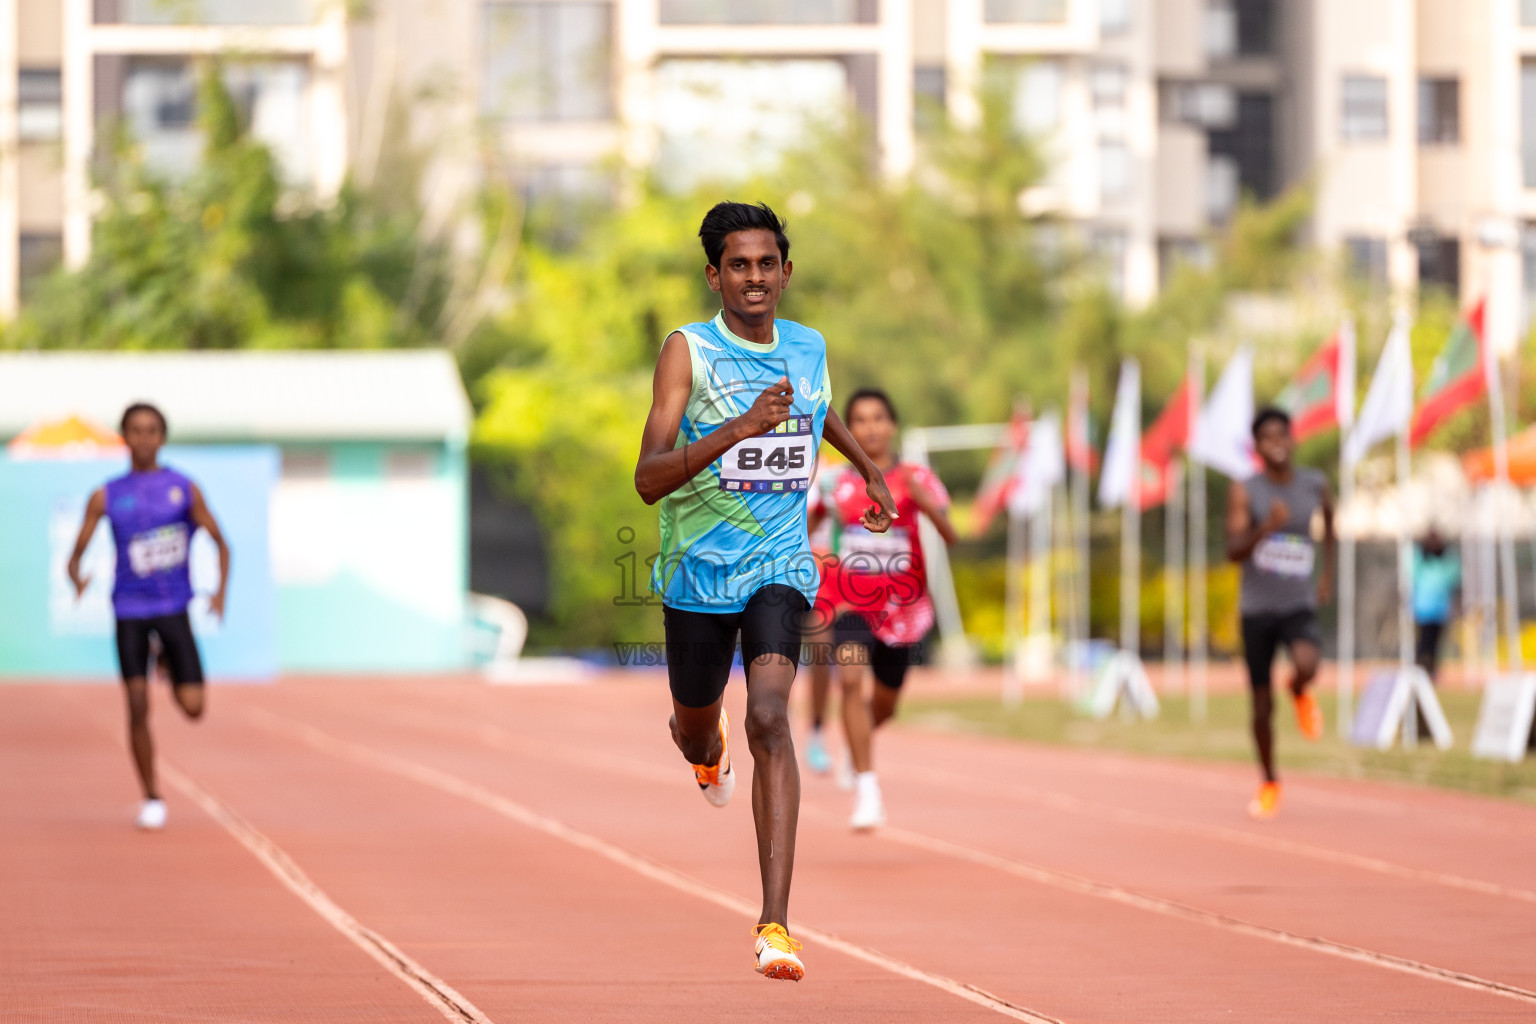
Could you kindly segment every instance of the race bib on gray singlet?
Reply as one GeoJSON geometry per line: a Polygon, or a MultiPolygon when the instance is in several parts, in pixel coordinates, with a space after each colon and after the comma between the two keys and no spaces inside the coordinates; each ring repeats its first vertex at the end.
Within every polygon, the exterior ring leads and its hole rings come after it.
{"type": "Polygon", "coordinates": [[[1310,541],[1296,534],[1280,533],[1267,536],[1260,541],[1253,551],[1252,560],[1255,567],[1263,571],[1287,578],[1311,578],[1315,562],[1315,547],[1310,541]]]}

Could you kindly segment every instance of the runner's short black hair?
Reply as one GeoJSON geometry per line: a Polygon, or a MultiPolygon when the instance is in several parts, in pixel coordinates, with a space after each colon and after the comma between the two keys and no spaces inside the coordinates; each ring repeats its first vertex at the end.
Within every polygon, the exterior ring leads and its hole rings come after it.
{"type": "Polygon", "coordinates": [[[165,416],[155,405],[144,402],[136,402],[127,407],[120,420],[120,434],[125,434],[130,419],[136,414],[142,412],[152,414],[160,423],[162,436],[168,435],[168,426],[165,416]]]}
{"type": "Polygon", "coordinates": [[[782,260],[788,261],[790,244],[785,231],[785,224],[766,203],[751,204],[727,201],[716,204],[705,216],[698,232],[709,263],[718,270],[728,234],[736,232],[752,230],[767,230],[773,232],[782,260]]]}
{"type": "Polygon", "coordinates": [[[893,403],[885,391],[874,387],[866,387],[855,390],[846,400],[843,418],[845,422],[850,418],[852,409],[856,403],[862,400],[877,400],[883,404],[891,420],[899,424],[899,418],[893,403]]]}
{"type": "Polygon", "coordinates": [[[1251,434],[1256,441],[1260,430],[1267,423],[1271,421],[1280,421],[1289,433],[1291,425],[1291,416],[1283,408],[1271,405],[1260,408],[1252,421],[1251,434]]]}

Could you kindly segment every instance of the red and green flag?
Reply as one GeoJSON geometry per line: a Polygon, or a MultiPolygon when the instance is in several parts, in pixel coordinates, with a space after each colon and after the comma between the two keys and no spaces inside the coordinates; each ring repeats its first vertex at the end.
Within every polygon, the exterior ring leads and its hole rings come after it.
{"type": "Polygon", "coordinates": [[[1458,324],[1434,361],[1412,421],[1409,439],[1411,445],[1417,446],[1439,426],[1457,412],[1476,402],[1487,392],[1487,378],[1485,372],[1485,300],[1480,299],[1458,324]]]}
{"type": "Polygon", "coordinates": [[[1276,404],[1290,415],[1292,435],[1298,443],[1339,425],[1340,370],[1343,341],[1341,329],[1313,354],[1276,398],[1276,404]]]}
{"type": "Polygon", "coordinates": [[[1140,462],[1141,481],[1139,493],[1141,507],[1144,511],[1162,504],[1168,499],[1168,484],[1169,468],[1177,455],[1188,447],[1193,423],[1192,408],[1195,384],[1192,377],[1187,377],[1155,421],[1142,435],[1140,462]]]}
{"type": "Polygon", "coordinates": [[[1022,459],[1028,443],[1030,420],[1022,410],[1015,410],[1006,435],[992,455],[984,474],[972,509],[971,532],[973,536],[982,536],[999,512],[1005,507],[1017,482],[1022,459]]]}

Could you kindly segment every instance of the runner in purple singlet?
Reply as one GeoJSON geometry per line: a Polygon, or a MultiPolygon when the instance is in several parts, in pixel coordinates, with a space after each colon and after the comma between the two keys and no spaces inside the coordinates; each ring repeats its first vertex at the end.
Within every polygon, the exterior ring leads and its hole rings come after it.
{"type": "Polygon", "coordinates": [[[130,406],[122,416],[121,433],[131,454],[131,471],[92,493],[67,570],[79,596],[92,581],[80,571],[82,557],[99,521],[105,516],[110,521],[117,552],[113,595],[117,650],[128,702],[130,745],[145,797],[136,822],[141,829],[163,829],[167,814],[156,784],[152,740],[148,726],[148,683],[152,636],[158,643],[158,660],[172,683],[176,702],[190,719],[200,719],[205,706],[202,665],[187,612],[192,596],[188,564],[192,535],[199,526],[208,532],[219,551],[220,579],[209,605],[213,614],[223,617],[230,551],[197,486],[185,476],[158,463],[158,453],[166,438],[166,420],[156,407],[142,403],[130,406]]]}

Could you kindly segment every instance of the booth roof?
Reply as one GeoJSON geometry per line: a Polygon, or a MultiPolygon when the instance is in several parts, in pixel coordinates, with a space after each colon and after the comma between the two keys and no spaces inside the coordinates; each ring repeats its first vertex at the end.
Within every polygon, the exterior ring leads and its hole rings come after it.
{"type": "Polygon", "coordinates": [[[12,438],[37,422],[76,414],[115,427],[127,405],[141,401],[157,405],[168,418],[172,441],[329,441],[368,440],[461,441],[467,438],[472,414],[455,361],[443,350],[404,351],[242,351],[154,353],[48,352],[0,353],[0,440],[12,438]]]}

